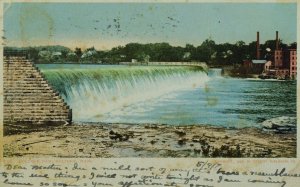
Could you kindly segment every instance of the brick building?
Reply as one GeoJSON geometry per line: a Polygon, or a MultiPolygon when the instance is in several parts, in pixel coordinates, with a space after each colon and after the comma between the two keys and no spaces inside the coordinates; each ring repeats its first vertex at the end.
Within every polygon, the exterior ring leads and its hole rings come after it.
{"type": "Polygon", "coordinates": [[[296,49],[281,49],[279,48],[279,44],[278,31],[276,31],[276,45],[275,49],[272,49],[268,48],[265,56],[262,60],[260,56],[260,54],[261,48],[260,50],[259,36],[259,32],[257,32],[256,51],[256,59],[254,60],[244,60],[243,63],[243,68],[246,73],[250,73],[259,74],[261,78],[266,78],[289,79],[296,79],[297,77],[297,54],[296,49]]]}
{"type": "Polygon", "coordinates": [[[273,74],[274,71],[275,73],[275,77],[281,79],[288,79],[288,78],[292,79],[296,79],[297,77],[297,54],[296,49],[279,49],[279,44],[278,31],[276,31],[276,47],[273,54],[273,59],[271,59],[272,63],[271,67],[270,67],[269,71],[265,72],[265,73],[269,74],[273,74]]]}
{"type": "Polygon", "coordinates": [[[297,53],[295,49],[291,50],[289,52],[290,71],[290,77],[294,79],[296,79],[297,75],[297,53]]]}
{"type": "Polygon", "coordinates": [[[275,50],[274,55],[274,66],[275,68],[279,68],[283,66],[283,51],[281,50],[275,50]]]}
{"type": "Polygon", "coordinates": [[[296,49],[291,49],[287,50],[275,50],[274,55],[274,68],[276,72],[276,76],[279,78],[287,78],[296,79],[297,75],[297,54],[296,49]]]}

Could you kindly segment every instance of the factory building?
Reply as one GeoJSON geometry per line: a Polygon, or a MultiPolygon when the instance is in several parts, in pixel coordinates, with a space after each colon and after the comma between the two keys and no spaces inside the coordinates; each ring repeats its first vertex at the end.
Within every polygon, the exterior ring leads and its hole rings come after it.
{"type": "Polygon", "coordinates": [[[246,68],[250,71],[251,69],[251,72],[260,74],[261,79],[262,78],[266,78],[289,79],[296,79],[297,75],[297,54],[296,49],[280,49],[279,46],[279,42],[278,31],[276,31],[276,46],[274,50],[270,49],[269,53],[267,58],[261,60],[260,53],[259,32],[257,32],[256,53],[256,59],[251,61],[244,61],[244,68],[246,68]]]}
{"type": "Polygon", "coordinates": [[[290,76],[292,79],[296,79],[297,75],[297,54],[296,49],[293,49],[289,51],[290,56],[289,54],[290,60],[289,60],[290,62],[290,76]]]}

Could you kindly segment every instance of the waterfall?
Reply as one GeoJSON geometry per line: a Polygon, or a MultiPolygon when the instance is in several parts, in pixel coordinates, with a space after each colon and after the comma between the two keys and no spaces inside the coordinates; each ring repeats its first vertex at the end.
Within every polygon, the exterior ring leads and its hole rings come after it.
{"type": "Polygon", "coordinates": [[[180,90],[192,89],[205,84],[209,78],[203,70],[196,67],[183,67],[161,66],[154,67],[140,66],[135,66],[131,67],[127,66],[112,66],[104,67],[99,65],[94,68],[86,68],[82,66],[75,68],[46,68],[40,67],[46,78],[49,82],[62,96],[71,107],[73,111],[73,121],[101,121],[101,116],[108,112],[125,107],[138,102],[143,102],[147,100],[152,99],[180,90]]]}
{"type": "Polygon", "coordinates": [[[209,68],[208,75],[211,77],[216,77],[214,78],[219,77],[217,78],[221,77],[222,77],[222,69],[220,68],[211,68],[210,70],[209,68]]]}

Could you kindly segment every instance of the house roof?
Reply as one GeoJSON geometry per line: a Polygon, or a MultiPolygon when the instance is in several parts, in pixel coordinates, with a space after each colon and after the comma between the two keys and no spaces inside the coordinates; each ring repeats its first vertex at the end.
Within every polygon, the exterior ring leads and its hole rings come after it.
{"type": "Polygon", "coordinates": [[[266,60],[252,60],[253,64],[265,64],[266,62],[266,60]]]}

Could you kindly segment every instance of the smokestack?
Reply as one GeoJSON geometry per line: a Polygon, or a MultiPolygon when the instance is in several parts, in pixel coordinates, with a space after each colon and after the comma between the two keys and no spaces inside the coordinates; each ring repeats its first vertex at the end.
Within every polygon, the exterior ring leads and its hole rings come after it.
{"type": "Polygon", "coordinates": [[[256,57],[258,61],[260,58],[260,47],[259,36],[259,32],[257,32],[257,36],[256,49],[256,54],[257,56],[256,57]]]}
{"type": "Polygon", "coordinates": [[[276,50],[279,50],[279,42],[278,35],[278,31],[276,31],[276,50]]]}

